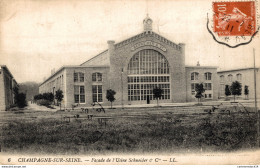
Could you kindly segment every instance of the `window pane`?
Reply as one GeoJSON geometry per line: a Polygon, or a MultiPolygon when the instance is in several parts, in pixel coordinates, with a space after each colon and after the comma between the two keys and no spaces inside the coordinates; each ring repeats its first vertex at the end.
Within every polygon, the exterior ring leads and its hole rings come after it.
{"type": "Polygon", "coordinates": [[[79,103],[79,95],[76,95],[75,93],[74,97],[75,103],[79,103]]]}
{"type": "Polygon", "coordinates": [[[97,86],[95,85],[92,86],[92,91],[93,93],[97,93],[97,86]]]}
{"type": "Polygon", "coordinates": [[[102,102],[103,101],[102,98],[102,94],[98,94],[98,102],[102,102]]]}
{"type": "Polygon", "coordinates": [[[98,85],[98,93],[102,93],[102,85],[98,85]]]}
{"type": "Polygon", "coordinates": [[[80,82],[84,82],[84,73],[79,73],[80,75],[80,82]]]}
{"type": "Polygon", "coordinates": [[[80,103],[85,103],[85,95],[80,95],[80,103]]]}
{"type": "Polygon", "coordinates": [[[97,102],[97,94],[92,93],[94,94],[92,95],[93,99],[93,102],[97,102]]]}
{"type": "Polygon", "coordinates": [[[96,79],[96,73],[93,73],[92,76],[92,81],[94,81],[95,83],[96,79]]]}
{"type": "Polygon", "coordinates": [[[80,86],[80,94],[84,94],[85,93],[84,88],[84,86],[80,86]]]}
{"type": "Polygon", "coordinates": [[[74,82],[78,82],[78,73],[74,73],[74,82]]]}
{"type": "Polygon", "coordinates": [[[101,73],[97,73],[97,77],[98,81],[102,81],[102,74],[101,73]]]}
{"type": "Polygon", "coordinates": [[[79,86],[74,86],[74,92],[75,94],[79,94],[79,86]]]}

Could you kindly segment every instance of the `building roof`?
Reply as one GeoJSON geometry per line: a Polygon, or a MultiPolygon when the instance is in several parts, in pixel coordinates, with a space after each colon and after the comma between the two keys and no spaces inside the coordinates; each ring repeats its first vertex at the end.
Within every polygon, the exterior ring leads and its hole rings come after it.
{"type": "MultiPolygon", "coordinates": [[[[217,73],[230,72],[238,71],[245,70],[253,70],[254,68],[255,67],[251,67],[247,68],[241,68],[226,70],[222,70],[217,72],[217,73]]],[[[259,68],[260,67],[256,67],[257,71],[259,68]]]]}
{"type": "Polygon", "coordinates": [[[93,64],[100,65],[109,65],[108,50],[106,50],[93,57],[81,64],[80,65],[80,66],[89,65],[95,65],[93,64]],[[98,63],[98,64],[95,63],[99,62],[98,63]]]}
{"type": "MultiPolygon", "coordinates": [[[[93,57],[81,64],[79,65],[110,65],[109,57],[108,53],[108,49],[107,49],[93,57]]],[[[143,38],[146,33],[144,30],[143,32],[142,32],[138,34],[125,39],[114,44],[116,49],[118,47],[119,47],[123,45],[127,45],[127,44],[137,40],[141,38],[143,38]]],[[[172,46],[177,46],[175,47],[181,48],[180,44],[177,44],[158,34],[152,31],[151,30],[150,35],[153,35],[160,39],[162,41],[172,46]]]]}
{"type": "Polygon", "coordinates": [[[49,80],[58,73],[67,68],[91,68],[96,67],[103,68],[107,68],[110,66],[104,65],[99,65],[101,66],[93,65],[84,66],[76,65],[66,65],[68,66],[63,66],[56,71],[56,72],[51,75],[38,86],[40,86],[47,82],[49,80]]]}
{"type": "Polygon", "coordinates": [[[14,78],[12,74],[9,70],[6,65],[0,65],[0,71],[1,69],[1,68],[6,69],[6,70],[8,73],[12,78],[15,82],[17,85],[17,82],[14,78]]]}
{"type": "Polygon", "coordinates": [[[185,68],[199,68],[197,69],[202,68],[215,69],[219,68],[216,66],[185,66],[185,68]]]}

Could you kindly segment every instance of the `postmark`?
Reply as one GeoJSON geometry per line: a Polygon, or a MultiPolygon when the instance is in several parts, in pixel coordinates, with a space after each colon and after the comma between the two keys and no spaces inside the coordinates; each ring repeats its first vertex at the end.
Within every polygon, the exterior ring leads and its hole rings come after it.
{"type": "Polygon", "coordinates": [[[210,21],[208,17],[207,28],[208,30],[213,37],[214,40],[219,43],[227,46],[231,48],[235,48],[241,45],[245,45],[250,43],[255,35],[257,34],[259,27],[257,24],[256,15],[256,1],[229,1],[225,2],[221,1],[222,2],[213,2],[212,7],[212,11],[213,15],[210,21]]]}

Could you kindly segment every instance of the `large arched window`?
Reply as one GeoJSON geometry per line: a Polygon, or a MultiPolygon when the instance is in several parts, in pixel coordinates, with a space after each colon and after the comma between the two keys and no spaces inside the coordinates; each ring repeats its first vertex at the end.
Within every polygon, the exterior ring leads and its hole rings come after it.
{"type": "Polygon", "coordinates": [[[169,67],[167,59],[160,53],[154,50],[149,49],[145,49],[140,51],[133,56],[130,60],[128,67],[128,100],[133,101],[152,100],[154,99],[153,94],[153,88],[158,87],[163,90],[163,94],[161,99],[170,99],[170,82],[169,67]]]}

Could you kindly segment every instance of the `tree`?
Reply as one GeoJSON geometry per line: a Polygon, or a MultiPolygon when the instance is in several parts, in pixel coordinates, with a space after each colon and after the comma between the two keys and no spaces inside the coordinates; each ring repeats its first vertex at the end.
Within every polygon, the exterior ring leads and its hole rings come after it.
{"type": "Polygon", "coordinates": [[[59,89],[60,90],[57,90],[55,94],[55,98],[59,104],[60,108],[61,111],[61,101],[62,101],[64,96],[63,95],[63,91],[59,89]]]}
{"type": "Polygon", "coordinates": [[[197,84],[195,87],[196,95],[195,96],[198,100],[198,104],[200,101],[201,97],[203,97],[203,94],[205,91],[203,84],[201,83],[202,84],[197,84]]]}
{"type": "Polygon", "coordinates": [[[226,97],[231,95],[230,89],[229,85],[225,85],[225,93],[226,97]]]}
{"type": "Polygon", "coordinates": [[[236,82],[233,82],[230,88],[231,92],[231,93],[234,97],[234,102],[235,100],[235,96],[237,95],[241,95],[242,88],[240,83],[238,81],[234,81],[236,82]]]}
{"type": "Polygon", "coordinates": [[[244,87],[244,94],[246,97],[246,99],[248,99],[249,91],[248,87],[249,88],[246,84],[244,87]]]}
{"type": "Polygon", "coordinates": [[[111,110],[112,108],[112,102],[114,102],[116,100],[114,96],[115,96],[116,92],[114,90],[110,89],[108,91],[107,89],[106,97],[109,102],[111,102],[111,110]]]}
{"type": "Polygon", "coordinates": [[[159,102],[158,101],[160,97],[161,99],[163,92],[164,91],[160,88],[159,88],[156,86],[153,90],[153,95],[155,99],[156,97],[157,101],[157,106],[159,106],[159,102]]]}
{"type": "Polygon", "coordinates": [[[54,97],[53,93],[49,92],[50,93],[43,93],[42,98],[51,102],[53,102],[54,98],[54,97]]]}
{"type": "Polygon", "coordinates": [[[34,100],[36,101],[42,99],[43,99],[43,95],[42,94],[38,94],[34,96],[34,100]]]}
{"type": "Polygon", "coordinates": [[[16,97],[16,103],[19,108],[23,108],[23,107],[27,106],[26,95],[27,94],[22,93],[18,93],[16,97]]]}

